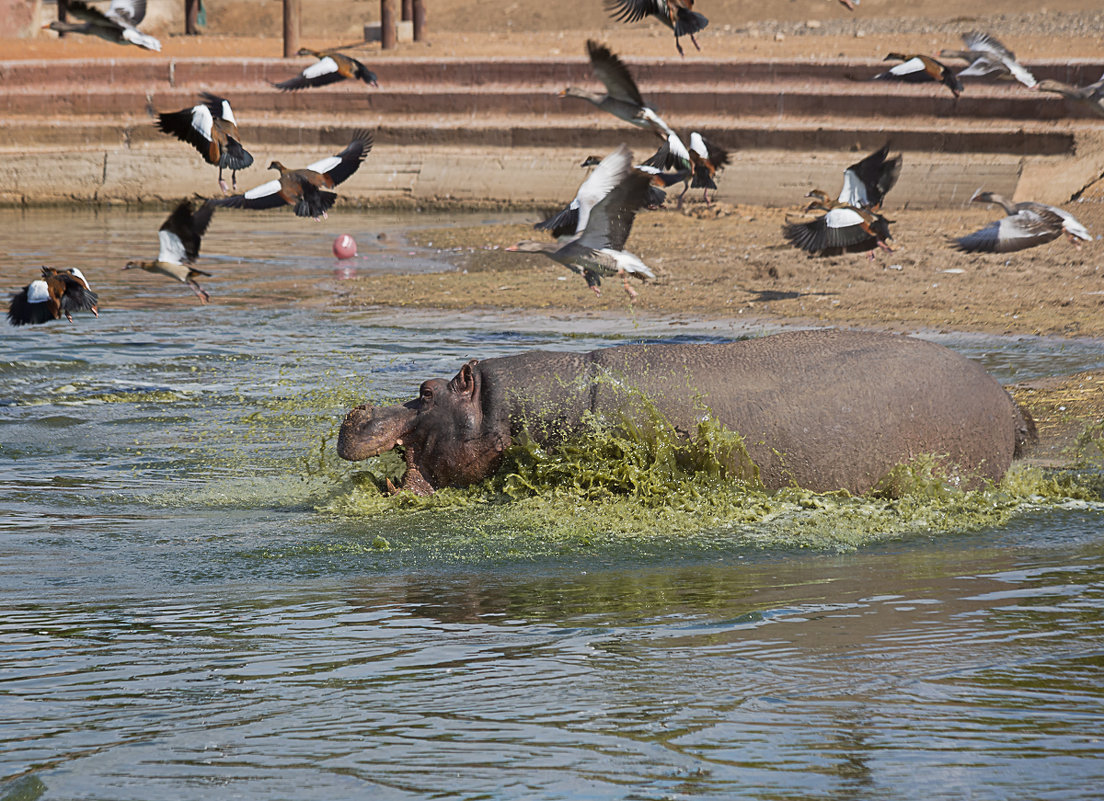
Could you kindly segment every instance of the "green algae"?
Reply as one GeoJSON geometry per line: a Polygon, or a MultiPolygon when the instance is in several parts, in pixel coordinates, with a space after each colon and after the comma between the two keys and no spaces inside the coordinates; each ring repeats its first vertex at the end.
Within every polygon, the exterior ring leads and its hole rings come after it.
{"type": "Polygon", "coordinates": [[[700,547],[745,547],[845,551],[905,536],[942,536],[1005,525],[1016,516],[1038,508],[1104,508],[1104,483],[1098,473],[1055,472],[1017,465],[997,484],[966,491],[956,476],[944,474],[936,457],[921,458],[896,468],[876,490],[860,498],[845,492],[818,493],[794,487],[768,494],[748,467],[740,436],[705,418],[690,442],[654,416],[641,425],[589,419],[583,430],[554,447],[543,447],[526,435],[519,437],[496,476],[468,489],[446,488],[424,499],[405,492],[390,496],[379,492],[388,478],[398,486],[404,464],[394,453],[360,470],[319,510],[401,533],[390,537],[388,548],[401,548],[402,533],[419,532],[425,537],[446,534],[452,547],[469,548],[478,541],[504,555],[582,548],[617,541],[655,544],[688,542],[700,547]]]}

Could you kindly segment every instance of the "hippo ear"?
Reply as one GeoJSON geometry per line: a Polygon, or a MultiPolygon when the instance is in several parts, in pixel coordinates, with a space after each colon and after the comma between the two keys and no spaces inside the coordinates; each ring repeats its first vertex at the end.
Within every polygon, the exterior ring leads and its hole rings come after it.
{"type": "Polygon", "coordinates": [[[449,387],[450,391],[462,394],[469,399],[475,398],[479,391],[477,375],[472,368],[479,363],[474,359],[463,365],[458,373],[449,383],[449,387]]]}

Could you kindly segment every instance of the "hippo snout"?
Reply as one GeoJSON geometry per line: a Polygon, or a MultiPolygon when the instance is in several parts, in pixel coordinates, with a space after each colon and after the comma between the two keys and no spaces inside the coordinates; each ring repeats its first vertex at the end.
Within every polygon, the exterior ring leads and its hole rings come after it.
{"type": "Polygon", "coordinates": [[[356,461],[376,456],[394,448],[402,438],[410,429],[414,412],[402,406],[393,406],[380,409],[368,404],[362,404],[349,411],[340,427],[337,444],[337,450],[340,457],[347,460],[356,461]]]}

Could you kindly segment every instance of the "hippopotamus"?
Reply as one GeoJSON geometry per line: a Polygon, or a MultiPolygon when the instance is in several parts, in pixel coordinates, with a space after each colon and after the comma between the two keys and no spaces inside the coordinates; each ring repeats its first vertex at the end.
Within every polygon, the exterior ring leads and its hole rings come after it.
{"type": "Polygon", "coordinates": [[[793,485],[820,492],[842,490],[861,495],[877,485],[896,466],[928,454],[969,485],[1000,479],[1033,430],[1030,420],[992,376],[974,362],[938,344],[901,335],[826,329],[796,331],[722,344],[641,344],[610,347],[585,353],[535,351],[465,363],[452,379],[433,378],[424,382],[416,399],[384,408],[361,405],[348,412],[340,428],[337,447],[340,457],[355,462],[401,446],[407,468],[400,488],[424,495],[446,486],[466,487],[495,474],[505,451],[523,430],[540,444],[568,434],[590,415],[613,420],[633,407],[627,387],[644,394],[679,434],[690,438],[707,415],[739,434],[763,487],[769,491],[793,485]]]}

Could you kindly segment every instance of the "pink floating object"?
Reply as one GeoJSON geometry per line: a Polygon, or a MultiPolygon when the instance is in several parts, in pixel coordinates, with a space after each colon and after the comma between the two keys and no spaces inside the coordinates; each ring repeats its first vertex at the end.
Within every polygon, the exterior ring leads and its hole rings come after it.
{"type": "Polygon", "coordinates": [[[357,253],[356,241],[349,234],[341,234],[335,240],[333,244],[333,252],[336,257],[340,259],[349,259],[355,257],[357,253]]]}

